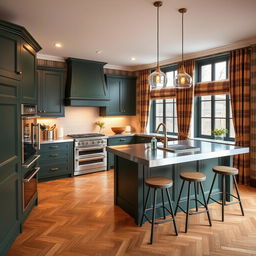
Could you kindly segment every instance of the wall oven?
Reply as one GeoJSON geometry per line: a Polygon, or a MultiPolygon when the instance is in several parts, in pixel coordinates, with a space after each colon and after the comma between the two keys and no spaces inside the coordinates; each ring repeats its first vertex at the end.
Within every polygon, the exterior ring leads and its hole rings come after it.
{"type": "Polygon", "coordinates": [[[37,173],[39,172],[40,168],[41,167],[37,167],[33,168],[25,174],[22,185],[23,197],[23,211],[27,211],[26,210],[30,204],[30,202],[33,202],[37,197],[37,186],[38,182],[37,173]]]}
{"type": "Polygon", "coordinates": [[[28,168],[40,157],[37,153],[40,148],[40,124],[37,124],[37,106],[35,105],[22,104],[21,106],[22,134],[21,139],[22,137],[22,164],[24,168],[28,168]]]}

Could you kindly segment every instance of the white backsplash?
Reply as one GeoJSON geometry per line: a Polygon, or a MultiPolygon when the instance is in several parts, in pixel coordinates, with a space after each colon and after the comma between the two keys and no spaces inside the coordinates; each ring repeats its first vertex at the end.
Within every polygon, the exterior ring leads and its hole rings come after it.
{"type": "Polygon", "coordinates": [[[61,118],[42,118],[38,119],[38,123],[43,123],[47,125],[51,125],[56,124],[58,129],[63,127],[64,135],[82,133],[99,132],[99,128],[95,124],[96,121],[103,120],[105,123],[105,127],[102,131],[103,133],[112,134],[111,127],[130,126],[132,132],[136,131],[137,124],[137,120],[136,116],[128,117],[121,116],[115,117],[103,117],[99,116],[99,108],[95,107],[65,107],[65,117],[61,118]]]}

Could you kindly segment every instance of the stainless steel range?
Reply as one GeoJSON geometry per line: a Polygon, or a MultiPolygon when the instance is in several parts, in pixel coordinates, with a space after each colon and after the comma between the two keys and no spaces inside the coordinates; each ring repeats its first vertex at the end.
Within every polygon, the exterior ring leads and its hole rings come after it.
{"type": "Polygon", "coordinates": [[[92,133],[86,134],[74,134],[69,136],[75,139],[74,156],[74,175],[78,175],[107,170],[107,154],[106,150],[107,142],[107,138],[104,134],[92,133]]]}

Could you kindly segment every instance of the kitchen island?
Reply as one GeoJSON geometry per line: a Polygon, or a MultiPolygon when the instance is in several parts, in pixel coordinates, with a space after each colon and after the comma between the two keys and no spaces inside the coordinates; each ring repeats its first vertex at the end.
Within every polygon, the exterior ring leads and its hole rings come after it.
{"type": "MultiPolygon", "coordinates": [[[[146,195],[146,187],[144,182],[147,177],[164,176],[173,179],[174,185],[170,190],[173,203],[176,205],[178,195],[182,182],[179,176],[180,172],[188,171],[203,172],[208,177],[203,183],[206,196],[208,195],[213,177],[212,167],[218,165],[224,165],[228,166],[232,165],[232,155],[249,153],[249,148],[245,147],[238,147],[230,144],[218,143],[196,140],[185,140],[181,141],[177,140],[168,142],[168,147],[173,147],[171,150],[176,147],[175,152],[166,151],[161,149],[151,150],[150,144],[136,144],[116,146],[111,146],[107,147],[107,151],[115,155],[114,174],[114,192],[115,204],[122,208],[127,213],[134,218],[137,225],[141,218],[146,195]],[[177,151],[177,145],[188,149],[177,151]]],[[[221,182],[219,177],[214,186],[213,192],[220,192],[221,182]]],[[[227,192],[231,192],[233,184],[231,180],[227,178],[226,183],[227,192]]],[[[185,184],[181,200],[185,199],[187,194],[187,188],[185,184]]],[[[161,217],[162,211],[157,211],[157,216],[161,217]]],[[[191,202],[191,208],[195,208],[193,202],[191,202]]],[[[213,198],[219,199],[220,195],[217,195],[213,198]]],[[[191,194],[193,197],[194,193],[192,188],[191,194]]],[[[158,143],[158,146],[162,146],[162,143],[158,143]]],[[[229,202],[232,199],[227,196],[229,202]]],[[[200,194],[198,200],[202,199],[200,194]]],[[[158,202],[161,202],[159,197],[158,202]]],[[[164,199],[167,203],[167,198],[164,199]]]]}

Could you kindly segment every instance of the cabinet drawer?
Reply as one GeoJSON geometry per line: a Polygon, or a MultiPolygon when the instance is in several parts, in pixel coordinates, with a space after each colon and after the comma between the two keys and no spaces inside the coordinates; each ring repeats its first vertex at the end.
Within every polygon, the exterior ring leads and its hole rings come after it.
{"type": "Polygon", "coordinates": [[[136,143],[150,143],[152,138],[150,137],[146,137],[136,136],[136,143]]]}
{"type": "Polygon", "coordinates": [[[46,161],[50,162],[51,161],[55,161],[64,160],[65,162],[68,161],[69,156],[69,152],[67,151],[56,151],[58,150],[55,151],[41,152],[39,163],[45,162],[46,161]]]}
{"type": "Polygon", "coordinates": [[[69,144],[67,143],[50,143],[48,144],[41,144],[41,147],[40,152],[43,153],[47,152],[48,153],[55,151],[61,151],[59,150],[68,151],[68,148],[69,144]]]}
{"type": "Polygon", "coordinates": [[[72,170],[69,169],[69,165],[66,163],[55,163],[57,164],[52,163],[51,164],[45,165],[40,166],[39,177],[40,178],[50,177],[59,176],[67,174],[71,174],[72,170]]]}
{"type": "Polygon", "coordinates": [[[114,145],[121,145],[132,144],[136,141],[135,140],[134,136],[126,136],[122,137],[114,138],[109,138],[108,140],[108,144],[109,146],[114,145]]]}

